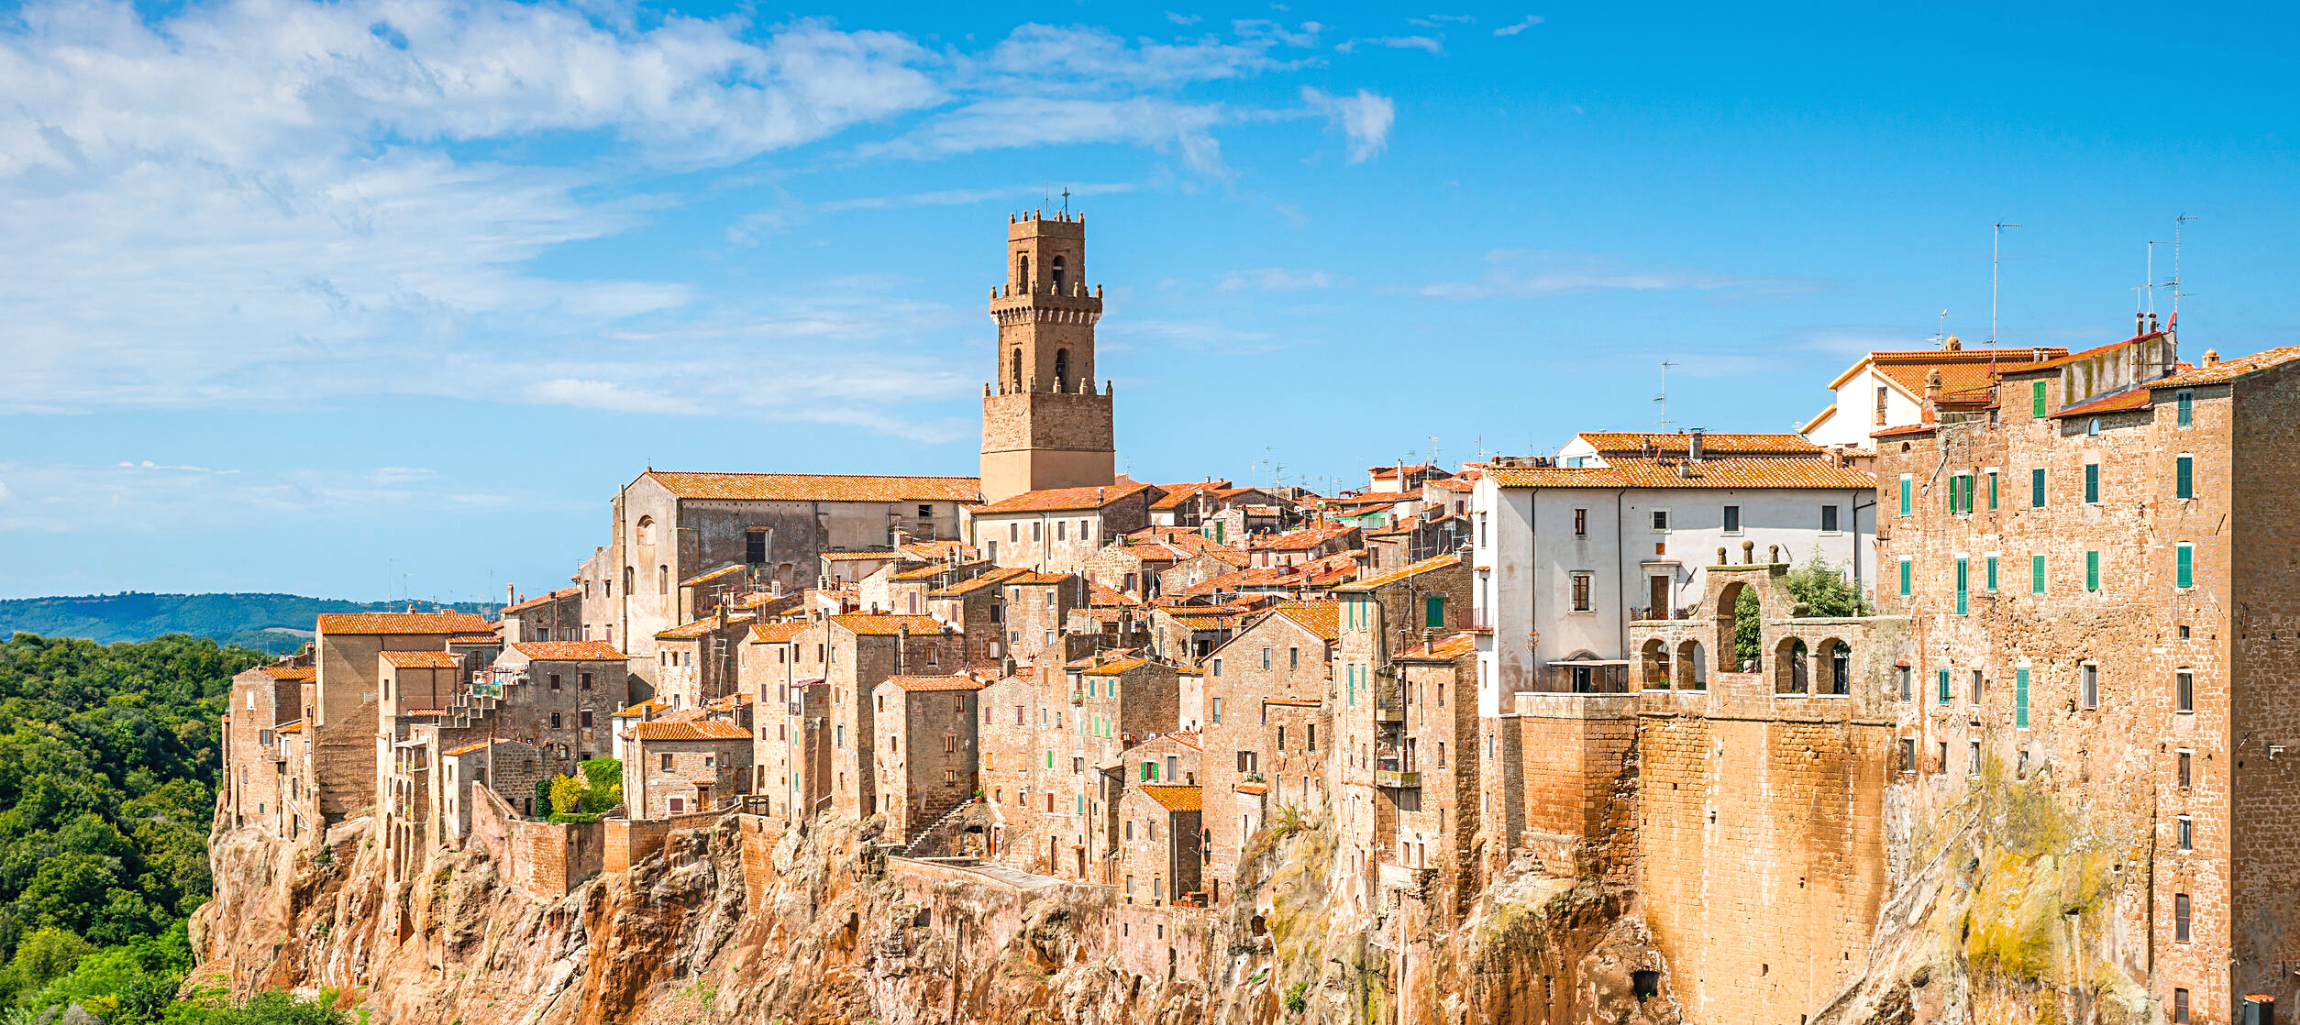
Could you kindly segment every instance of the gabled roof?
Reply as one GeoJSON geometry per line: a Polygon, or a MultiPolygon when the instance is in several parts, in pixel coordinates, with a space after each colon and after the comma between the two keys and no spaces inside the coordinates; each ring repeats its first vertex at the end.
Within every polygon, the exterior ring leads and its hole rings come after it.
{"type": "Polygon", "coordinates": [[[1152,492],[1154,501],[1158,492],[1151,484],[1093,486],[1032,491],[1012,496],[999,502],[973,506],[972,511],[978,514],[994,514],[1020,512],[1099,510],[1144,492],[1152,492]]]}
{"type": "Polygon", "coordinates": [[[1315,635],[1328,641],[1338,641],[1340,625],[1339,603],[1331,600],[1284,602],[1276,607],[1273,614],[1289,619],[1315,635]]]}
{"type": "Polygon", "coordinates": [[[929,616],[897,614],[851,613],[828,617],[830,621],[856,635],[895,636],[905,631],[911,634],[921,635],[951,632],[951,626],[929,616]]]}
{"type": "Polygon", "coordinates": [[[1475,634],[1461,633],[1412,648],[1395,656],[1395,660],[1424,661],[1452,661],[1475,652],[1475,634]]]}
{"type": "Polygon", "coordinates": [[[974,502],[980,499],[980,487],[978,478],[925,476],[683,472],[648,470],[641,478],[653,480],[681,499],[722,500],[860,502],[974,502]]]}
{"type": "Polygon", "coordinates": [[[503,607],[502,613],[510,613],[540,606],[573,596],[580,592],[580,588],[572,586],[531,598],[503,607]]]}
{"type": "Polygon", "coordinates": [[[670,710],[671,706],[659,700],[651,698],[612,713],[616,717],[641,717],[670,710]]]}
{"type": "Polygon", "coordinates": [[[260,671],[275,680],[283,682],[307,682],[316,680],[316,666],[296,665],[291,661],[283,661],[258,667],[260,671]]]}
{"type": "Polygon", "coordinates": [[[1342,585],[1334,589],[1338,592],[1355,593],[1370,592],[1380,587],[1436,570],[1460,565],[1463,557],[1457,552],[1437,556],[1422,560],[1395,571],[1368,579],[1342,585]]]}
{"type": "Polygon", "coordinates": [[[383,661],[396,668],[437,668],[453,669],[459,667],[460,663],[456,657],[445,651],[384,651],[380,653],[383,661]]]}
{"type": "MultiPolygon", "coordinates": [[[[1749,433],[1703,432],[1703,445],[1705,452],[1721,456],[1738,455],[1817,455],[1821,448],[1795,433],[1749,433]]],[[[1576,437],[1588,443],[1601,455],[1683,455],[1689,452],[1692,433],[1680,432],[1583,432],[1576,437]]]]}
{"type": "Polygon", "coordinates": [[[1893,387],[1913,402],[1922,402],[1930,373],[1937,369],[1942,375],[1942,396],[1947,399],[1974,398],[1986,393],[1999,375],[2018,370],[2028,370],[2068,354],[2064,347],[1988,347],[1980,349],[1933,349],[1870,352],[1827,386],[1834,392],[1863,370],[1872,368],[1893,387]]]}
{"type": "Polygon", "coordinates": [[[928,676],[902,675],[890,676],[884,681],[906,691],[913,692],[979,691],[988,685],[988,681],[963,674],[944,676],[928,676]]]}
{"type": "Polygon", "coordinates": [[[1231,486],[1228,480],[1216,481],[1210,480],[1177,484],[1167,484],[1155,485],[1166,494],[1152,503],[1154,509],[1169,509],[1177,507],[1193,495],[1203,492],[1216,493],[1231,486]]]}
{"type": "Polygon", "coordinates": [[[1031,573],[1026,567],[1007,567],[989,571],[970,578],[953,583],[928,593],[930,598],[959,597],[990,587],[1002,584],[1011,579],[1031,573]]]}
{"type": "Polygon", "coordinates": [[[748,613],[730,615],[723,623],[715,615],[660,631],[653,636],[658,639],[672,640],[693,639],[711,635],[722,628],[731,628],[751,622],[756,617],[748,613]]]}
{"type": "Polygon", "coordinates": [[[536,642],[520,642],[510,645],[514,650],[532,660],[559,661],[626,661],[628,656],[612,645],[601,641],[540,641],[536,642]]]}
{"type": "Polygon", "coordinates": [[[778,643],[789,642],[804,632],[809,625],[806,620],[800,619],[769,623],[755,624],[750,628],[748,639],[753,642],[768,643],[778,643]]]}
{"type": "Polygon", "coordinates": [[[370,613],[324,614],[316,618],[319,633],[339,635],[443,635],[469,633],[486,633],[492,629],[492,624],[480,616],[461,612],[407,613],[370,613]]]}
{"type": "Polygon", "coordinates": [[[1102,676],[1122,675],[1129,671],[1146,666],[1155,664],[1150,658],[1132,658],[1109,660],[1086,670],[1083,675],[1102,676]]]}
{"type": "Polygon", "coordinates": [[[1199,785],[1156,783],[1141,783],[1136,785],[1144,795],[1171,812],[1193,812],[1202,810],[1202,791],[1199,785]]]}
{"type": "Polygon", "coordinates": [[[2266,350],[2241,357],[2226,359],[2184,370],[2171,376],[2148,384],[2147,388],[2178,388],[2221,383],[2253,373],[2266,370],[2300,358],[2300,346],[2287,346],[2266,350]]]}
{"type": "Polygon", "coordinates": [[[1264,539],[1249,542],[1249,550],[1291,551],[1312,548],[1359,530],[1358,525],[1338,524],[1320,527],[1310,527],[1288,532],[1264,539]]]}
{"type": "Polygon", "coordinates": [[[631,728],[630,736],[643,741],[681,741],[752,740],[752,731],[735,723],[721,720],[702,720],[671,722],[657,720],[639,723],[631,728]]]}
{"type": "Polygon", "coordinates": [[[735,563],[691,577],[680,582],[680,587],[697,586],[714,580],[733,576],[739,574],[746,568],[745,564],[735,563]]]}
{"type": "Polygon", "coordinates": [[[1680,469],[1682,463],[1635,459],[1615,460],[1609,467],[1524,467],[1494,468],[1488,475],[1502,488],[1625,488],[1670,489],[1709,488],[1865,489],[1876,487],[1875,478],[1864,471],[1832,464],[1823,459],[1791,459],[1763,457],[1706,459],[1680,469]]]}
{"type": "Polygon", "coordinates": [[[2150,405],[2150,387],[2142,386],[2128,389],[2071,406],[2065,407],[2051,413],[2049,419],[2062,419],[2141,409],[2150,405]]]}

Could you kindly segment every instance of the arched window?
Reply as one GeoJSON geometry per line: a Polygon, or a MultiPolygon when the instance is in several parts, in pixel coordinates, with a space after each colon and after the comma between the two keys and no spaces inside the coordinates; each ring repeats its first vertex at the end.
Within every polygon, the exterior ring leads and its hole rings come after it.
{"type": "Polygon", "coordinates": [[[1069,360],[1067,349],[1058,349],[1055,356],[1055,377],[1057,385],[1057,391],[1066,393],[1070,391],[1069,370],[1069,360]]]}
{"type": "Polygon", "coordinates": [[[635,543],[639,545],[653,545],[653,521],[651,516],[642,516],[636,526],[635,543]]]}
{"type": "Polygon", "coordinates": [[[1066,272],[1065,259],[1058,255],[1051,258],[1050,267],[1054,289],[1057,294],[1066,294],[1066,272]]]}
{"type": "Polygon", "coordinates": [[[658,594],[669,594],[668,565],[658,566],[658,594]]]}
{"type": "Polygon", "coordinates": [[[626,566],[624,574],[624,588],[627,596],[635,592],[635,567],[626,566]]]}
{"type": "Polygon", "coordinates": [[[1029,291],[1030,273],[1029,258],[1027,254],[1018,256],[1015,288],[1016,292],[1025,292],[1029,291]]]}
{"type": "Polygon", "coordinates": [[[1022,388],[1023,377],[1022,368],[1022,354],[1018,347],[1012,350],[1010,361],[1012,392],[1020,392],[1022,388]]]}

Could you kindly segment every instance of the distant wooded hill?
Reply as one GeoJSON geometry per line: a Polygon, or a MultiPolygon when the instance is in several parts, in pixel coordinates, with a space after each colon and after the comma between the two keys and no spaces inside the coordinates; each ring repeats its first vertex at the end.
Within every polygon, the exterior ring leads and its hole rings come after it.
{"type": "MultiPolygon", "coordinates": [[[[48,637],[84,638],[104,643],[120,641],[139,642],[175,632],[274,653],[296,650],[309,638],[319,614],[405,610],[408,602],[366,602],[264,593],[222,594],[162,594],[127,592],[113,595],[0,599],[0,641],[18,630],[48,637]]],[[[491,615],[499,606],[483,603],[415,604],[419,610],[446,608],[491,615]]]]}

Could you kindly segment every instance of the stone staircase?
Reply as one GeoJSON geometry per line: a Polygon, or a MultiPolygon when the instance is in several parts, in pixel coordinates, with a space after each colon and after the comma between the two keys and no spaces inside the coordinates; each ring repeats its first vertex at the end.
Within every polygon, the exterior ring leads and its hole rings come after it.
{"type": "Polygon", "coordinates": [[[932,822],[908,835],[905,844],[897,853],[901,856],[915,856],[916,850],[940,829],[957,817],[976,801],[973,797],[967,797],[959,800],[932,822]]]}

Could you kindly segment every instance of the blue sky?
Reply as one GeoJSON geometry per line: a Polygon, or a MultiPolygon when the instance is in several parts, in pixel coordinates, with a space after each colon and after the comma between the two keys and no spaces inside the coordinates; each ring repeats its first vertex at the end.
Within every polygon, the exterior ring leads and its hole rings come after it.
{"type": "Polygon", "coordinates": [[[279,590],[329,596],[470,598],[557,585],[605,534],[612,491],[644,468],[971,473],[1004,216],[1067,187],[1089,219],[1089,277],[1109,288],[1100,369],[1117,383],[1121,461],[1135,476],[1356,484],[1378,460],[1553,449],[1575,430],[1649,425],[1665,358],[1674,421],[1718,429],[1790,429],[1828,401],[1821,387],[1863,350],[1924,344],[1941,325],[1975,345],[1988,334],[1991,222],[2007,220],[2000,336],[2006,344],[2083,345],[2128,334],[2146,249],[2185,212],[2183,350],[2233,355],[2300,341],[2294,16],[2289,9],[1964,9],[1509,7],[1031,5],[1027,21],[985,5],[878,4],[803,10],[488,0],[232,0],[197,4],[24,3],[0,13],[0,597],[138,590],[279,590]]]}

